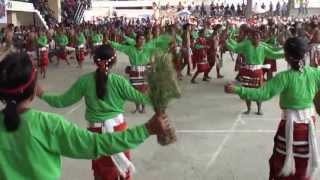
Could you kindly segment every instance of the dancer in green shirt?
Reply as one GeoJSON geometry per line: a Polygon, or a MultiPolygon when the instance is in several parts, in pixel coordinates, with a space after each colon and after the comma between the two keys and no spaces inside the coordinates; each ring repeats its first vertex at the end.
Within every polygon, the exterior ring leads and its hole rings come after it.
{"type": "Polygon", "coordinates": [[[76,34],[76,57],[79,67],[82,68],[82,64],[85,59],[85,53],[86,39],[83,32],[79,29],[77,29],[76,34]]]}
{"type": "Polygon", "coordinates": [[[109,133],[97,134],[80,128],[68,121],[62,116],[52,113],[44,112],[31,108],[35,95],[40,93],[37,89],[37,73],[27,54],[14,53],[7,56],[0,63],[0,71],[2,76],[0,78],[0,100],[5,103],[5,107],[0,113],[0,139],[1,143],[0,152],[0,180],[7,180],[11,179],[18,180],[32,179],[33,180],[55,180],[60,178],[61,172],[61,156],[63,156],[80,159],[95,159],[105,155],[110,155],[136,147],[147,139],[151,134],[163,134],[168,128],[166,117],[165,115],[155,116],[147,123],[125,131],[117,133],[109,133]]]}
{"type": "Polygon", "coordinates": [[[67,52],[66,48],[69,43],[69,40],[67,36],[63,31],[65,30],[59,29],[56,36],[55,37],[55,41],[57,45],[58,49],[57,55],[58,59],[57,65],[58,64],[60,63],[60,59],[61,60],[67,61],[66,62],[69,66],[70,64],[67,58],[67,52]]]}
{"type": "MultiPolygon", "coordinates": [[[[283,50],[275,50],[270,48],[260,41],[260,35],[258,31],[254,30],[250,30],[250,38],[244,40],[238,43],[234,40],[230,39],[227,41],[227,45],[228,49],[244,56],[245,64],[239,69],[239,73],[237,79],[241,84],[242,86],[247,87],[257,88],[262,85],[264,80],[263,75],[263,70],[264,66],[263,65],[266,58],[274,59],[278,59],[283,57],[283,50]]],[[[251,101],[246,99],[247,110],[244,114],[249,114],[251,111],[251,101]]],[[[262,116],[261,102],[257,101],[258,110],[257,114],[262,116]]]]}
{"type": "MultiPolygon", "coordinates": [[[[130,81],[135,88],[141,92],[146,93],[148,86],[147,82],[145,78],[146,74],[147,66],[150,62],[152,55],[157,51],[163,51],[169,48],[169,45],[171,41],[171,36],[165,35],[160,36],[153,40],[145,44],[145,39],[144,34],[138,34],[136,37],[136,42],[135,46],[129,45],[124,45],[113,41],[109,41],[112,47],[128,55],[131,66],[126,70],[130,77],[130,81]]],[[[136,103],[136,108],[134,113],[138,111],[141,113],[145,113],[145,105],[138,103],[136,103]]]]}
{"type": "Polygon", "coordinates": [[[277,95],[280,95],[280,107],[282,111],[282,119],[278,127],[274,140],[275,143],[273,153],[270,159],[270,180],[290,179],[310,180],[319,167],[320,163],[319,153],[317,145],[317,140],[314,122],[315,122],[315,112],[313,106],[313,100],[316,94],[320,89],[320,71],[315,68],[305,66],[305,55],[308,50],[308,44],[301,38],[289,38],[284,45],[285,54],[285,58],[291,67],[291,69],[278,74],[261,87],[256,89],[232,85],[227,85],[225,89],[227,93],[233,93],[238,94],[242,99],[257,101],[266,101],[277,95]]]}
{"type": "Polygon", "coordinates": [[[46,76],[47,67],[49,63],[49,52],[48,47],[49,49],[48,39],[44,31],[40,31],[39,34],[37,42],[38,44],[38,51],[39,53],[38,64],[40,67],[40,73],[44,79],[46,76]]]}
{"type": "MultiPolygon", "coordinates": [[[[135,89],[125,78],[109,72],[109,70],[116,61],[116,57],[115,50],[109,45],[101,45],[95,50],[94,61],[97,66],[97,70],[94,72],[86,74],[79,78],[68,91],[60,95],[56,95],[44,92],[39,96],[51,106],[61,108],[70,106],[78,102],[83,98],[84,98],[86,106],[85,117],[89,124],[89,130],[96,132],[103,132],[103,130],[108,130],[108,132],[118,131],[122,131],[128,128],[123,116],[124,110],[124,105],[127,100],[141,104],[149,104],[149,98],[135,89]]],[[[93,161],[93,168],[95,176],[104,178],[113,176],[117,176],[111,178],[115,179],[121,175],[126,178],[130,178],[130,173],[124,175],[120,172],[124,172],[113,162],[113,157],[103,157],[93,161]]],[[[128,167],[123,171],[125,172],[129,171],[132,165],[129,163],[124,165],[128,167]]],[[[125,152],[129,159],[129,152],[125,152]]],[[[123,153],[122,157],[126,158],[123,153]]],[[[124,161],[128,162],[130,161],[126,160],[124,161]]]]}

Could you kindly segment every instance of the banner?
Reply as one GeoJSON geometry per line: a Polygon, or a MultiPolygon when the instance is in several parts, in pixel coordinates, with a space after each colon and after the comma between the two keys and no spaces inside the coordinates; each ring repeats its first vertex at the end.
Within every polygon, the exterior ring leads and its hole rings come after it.
{"type": "Polygon", "coordinates": [[[0,24],[4,24],[7,23],[7,19],[6,6],[6,0],[0,0],[0,24]]]}

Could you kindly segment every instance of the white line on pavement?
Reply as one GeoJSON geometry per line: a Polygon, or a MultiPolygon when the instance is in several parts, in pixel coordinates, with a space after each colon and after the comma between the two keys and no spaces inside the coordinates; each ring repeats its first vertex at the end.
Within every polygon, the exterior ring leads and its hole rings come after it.
{"type": "Polygon", "coordinates": [[[274,133],[277,131],[273,130],[265,130],[260,129],[256,130],[177,130],[177,133],[188,134],[216,134],[233,133],[274,133]]]}
{"type": "Polygon", "coordinates": [[[233,133],[232,132],[233,131],[235,131],[236,127],[239,122],[241,122],[241,113],[239,113],[236,119],[230,129],[229,129],[231,132],[227,133],[222,142],[217,149],[212,155],[211,159],[210,160],[206,166],[205,171],[203,174],[206,174],[209,169],[215,162],[217,158],[225,146],[227,142],[231,137],[233,133]]]}

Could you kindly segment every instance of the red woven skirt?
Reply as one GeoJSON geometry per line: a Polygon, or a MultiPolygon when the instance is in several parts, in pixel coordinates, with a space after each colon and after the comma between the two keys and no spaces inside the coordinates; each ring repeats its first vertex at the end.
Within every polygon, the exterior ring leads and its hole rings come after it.
{"type": "MultiPolygon", "coordinates": [[[[269,180],[310,180],[310,177],[305,177],[308,165],[308,157],[302,157],[307,155],[309,152],[308,139],[309,131],[308,124],[294,123],[294,129],[293,136],[294,144],[299,142],[299,145],[293,145],[293,153],[300,155],[298,156],[294,156],[295,163],[296,173],[287,177],[280,177],[279,175],[283,167],[285,160],[285,154],[281,153],[286,151],[286,146],[284,138],[285,138],[285,127],[286,121],[282,119],[279,125],[277,132],[274,138],[274,148],[273,153],[269,161],[270,171],[270,176],[269,180]]],[[[315,122],[315,117],[314,120],[315,122]]]]}
{"type": "Polygon", "coordinates": [[[76,54],[76,58],[78,62],[83,62],[85,59],[85,52],[84,48],[79,48],[81,49],[77,49],[76,54]]]}
{"type": "Polygon", "coordinates": [[[58,58],[63,60],[67,60],[67,52],[65,47],[60,47],[58,51],[58,58]]]}
{"type": "MultiPolygon", "coordinates": [[[[103,156],[95,160],[92,160],[92,168],[94,172],[94,176],[96,177],[100,177],[101,179],[102,180],[118,180],[119,177],[122,180],[130,180],[131,178],[130,174],[127,175],[127,177],[123,178],[118,171],[111,158],[112,157],[107,156],[103,156]]],[[[117,126],[114,129],[115,132],[123,131],[127,129],[128,127],[126,123],[124,123],[117,126]]],[[[93,131],[91,132],[101,133],[101,128],[88,128],[88,130],[93,131]]],[[[131,159],[130,156],[130,152],[128,151],[129,152],[125,152],[125,154],[129,160],[131,159]]]]}
{"type": "Polygon", "coordinates": [[[239,81],[242,86],[247,87],[254,88],[258,88],[262,85],[264,81],[263,76],[263,70],[261,69],[255,70],[251,70],[244,68],[240,68],[239,73],[236,79],[239,81]]]}
{"type": "Polygon", "coordinates": [[[271,68],[270,69],[266,69],[263,71],[268,72],[277,72],[277,64],[275,60],[274,60],[269,59],[265,60],[264,64],[270,64],[271,68]]]}
{"type": "Polygon", "coordinates": [[[48,51],[41,51],[39,52],[40,54],[40,65],[41,67],[45,67],[48,66],[49,62],[49,55],[48,51]]]}
{"type": "Polygon", "coordinates": [[[139,91],[143,93],[147,92],[149,88],[148,84],[146,80],[145,73],[145,71],[134,71],[130,69],[126,69],[127,73],[128,71],[130,81],[133,87],[139,91]]]}

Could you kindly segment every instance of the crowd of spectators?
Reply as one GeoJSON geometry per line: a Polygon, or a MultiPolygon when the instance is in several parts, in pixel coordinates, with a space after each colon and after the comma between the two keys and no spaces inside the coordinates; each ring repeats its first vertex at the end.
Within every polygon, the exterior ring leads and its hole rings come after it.
{"type": "Polygon", "coordinates": [[[224,3],[218,4],[219,3],[214,4],[213,2],[210,4],[205,4],[204,2],[200,5],[193,2],[185,7],[180,1],[179,4],[175,7],[168,4],[166,6],[162,7],[162,10],[173,9],[180,11],[184,9],[188,9],[193,15],[198,16],[243,16],[245,11],[246,6],[243,2],[243,4],[222,4],[224,3]]]}
{"type": "MultiPolygon", "coordinates": [[[[228,4],[221,3],[221,4],[211,2],[211,4],[206,4],[203,2],[200,4],[195,4],[195,2],[189,3],[191,4],[184,6],[181,2],[176,6],[172,6],[168,4],[160,9],[164,10],[171,9],[175,9],[176,11],[180,11],[184,9],[188,9],[190,12],[196,16],[244,16],[247,6],[245,3],[241,3],[235,4],[234,3],[228,4]]],[[[266,4],[260,2],[256,2],[253,7],[253,11],[256,13],[261,13],[258,9],[263,12],[270,16],[288,16],[288,4],[284,1],[276,1],[278,2],[271,1],[268,8],[266,4]]]]}

